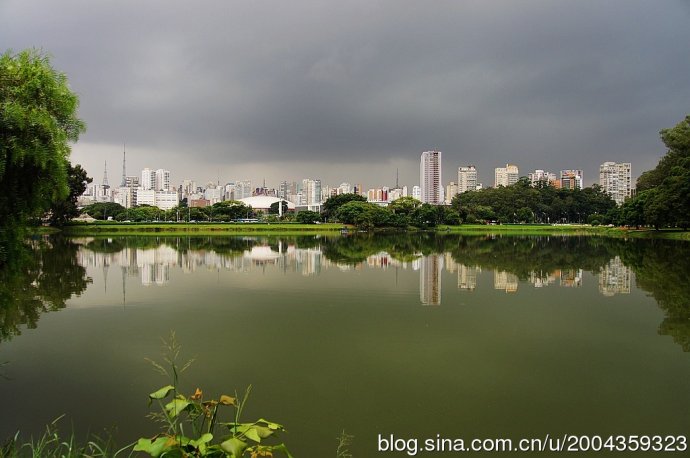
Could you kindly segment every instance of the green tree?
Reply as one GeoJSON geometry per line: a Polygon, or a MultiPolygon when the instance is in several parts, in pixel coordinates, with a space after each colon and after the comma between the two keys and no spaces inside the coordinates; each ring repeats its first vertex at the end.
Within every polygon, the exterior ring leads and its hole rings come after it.
{"type": "Polygon", "coordinates": [[[83,212],[96,219],[102,220],[106,220],[110,217],[116,220],[126,219],[124,216],[120,218],[120,215],[125,215],[127,211],[122,205],[112,202],[98,202],[84,207],[83,212]]]}
{"type": "MultiPolygon", "coordinates": [[[[269,209],[268,213],[271,214],[275,215],[279,214],[279,202],[275,202],[269,207],[269,209]]],[[[288,205],[287,201],[281,200],[280,204],[282,204],[282,215],[286,215],[288,211],[288,205]]]]}
{"type": "Polygon", "coordinates": [[[70,149],[69,143],[77,141],[80,133],[84,131],[86,125],[77,117],[78,97],[70,89],[65,75],[53,69],[47,56],[36,50],[28,50],[15,54],[9,51],[0,56],[0,190],[0,247],[7,247],[12,240],[17,241],[28,219],[43,214],[55,202],[65,199],[69,193],[67,172],[70,149]]]}
{"type": "Polygon", "coordinates": [[[304,224],[313,224],[317,221],[319,221],[320,215],[318,212],[310,211],[302,211],[298,212],[296,217],[298,222],[304,224]]]}
{"type": "Polygon", "coordinates": [[[350,193],[345,193],[347,194],[342,194],[328,198],[324,203],[322,207],[322,212],[323,216],[329,220],[333,219],[336,215],[339,208],[344,205],[350,202],[367,202],[366,198],[358,194],[350,193]]]}
{"type": "Polygon", "coordinates": [[[397,199],[390,203],[389,207],[395,214],[399,214],[407,216],[411,216],[415,209],[422,205],[421,201],[409,196],[405,196],[397,199]]]}
{"type": "Polygon", "coordinates": [[[92,178],[88,177],[86,171],[78,164],[74,166],[68,163],[68,178],[69,192],[68,196],[64,199],[53,203],[50,210],[50,224],[56,226],[61,226],[65,224],[73,218],[77,217],[80,213],[77,207],[77,200],[79,196],[83,194],[86,189],[87,184],[92,182],[92,178]]]}
{"type": "Polygon", "coordinates": [[[685,119],[672,128],[664,129],[660,132],[661,139],[668,149],[666,155],[662,157],[655,169],[643,173],[638,180],[637,184],[638,194],[634,200],[643,202],[645,223],[658,229],[665,226],[677,226],[687,230],[690,225],[690,114],[685,119]]]}

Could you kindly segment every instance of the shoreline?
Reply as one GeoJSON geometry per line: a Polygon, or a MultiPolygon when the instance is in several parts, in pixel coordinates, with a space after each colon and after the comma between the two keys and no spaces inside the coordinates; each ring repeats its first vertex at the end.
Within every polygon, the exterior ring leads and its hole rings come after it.
{"type": "MultiPolygon", "coordinates": [[[[356,228],[338,223],[310,224],[272,223],[148,223],[141,224],[97,223],[95,224],[81,224],[55,228],[44,227],[34,231],[41,234],[60,233],[70,236],[74,235],[81,236],[90,235],[99,236],[140,235],[144,236],[161,235],[177,235],[182,234],[203,236],[226,235],[282,235],[333,234],[338,233],[345,229],[350,232],[357,232],[356,228]]],[[[671,229],[656,230],[647,228],[639,229],[582,225],[535,225],[531,224],[475,225],[466,225],[454,226],[440,225],[427,231],[432,232],[465,235],[503,235],[507,236],[522,235],[597,236],[622,238],[653,238],[686,241],[690,241],[690,231],[671,229]]],[[[372,232],[376,233],[391,232],[391,228],[381,228],[372,232]]],[[[414,231],[395,229],[394,232],[425,232],[418,229],[414,231]]]]}

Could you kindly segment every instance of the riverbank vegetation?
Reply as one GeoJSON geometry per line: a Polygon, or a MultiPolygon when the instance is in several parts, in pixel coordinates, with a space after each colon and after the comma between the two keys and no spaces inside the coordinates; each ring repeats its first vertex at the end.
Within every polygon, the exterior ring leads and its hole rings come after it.
{"type": "Polygon", "coordinates": [[[68,178],[71,168],[69,161],[70,143],[76,141],[85,128],[85,124],[77,117],[78,97],[70,89],[65,75],[52,68],[48,57],[35,50],[29,50],[15,54],[9,51],[0,56],[0,146],[0,229],[0,265],[17,254],[27,225],[32,218],[40,217],[56,203],[66,200],[71,192],[68,178]]]}

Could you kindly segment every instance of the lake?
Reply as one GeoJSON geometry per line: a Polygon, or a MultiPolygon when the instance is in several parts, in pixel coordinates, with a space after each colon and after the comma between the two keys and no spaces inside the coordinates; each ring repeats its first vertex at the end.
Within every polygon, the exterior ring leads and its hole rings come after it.
{"type": "Polygon", "coordinates": [[[49,238],[32,240],[33,254],[0,274],[0,439],[21,432],[34,435],[62,413],[61,430],[98,433],[111,429],[121,444],[155,434],[160,427],[148,418],[147,394],[168,383],[145,358],[161,361],[162,342],[173,330],[182,348],[181,359],[195,358],[180,380],[183,391],[191,394],[199,386],[208,397],[252,390],[243,418],[250,421],[262,417],[283,424],[289,432],[280,436],[296,457],[335,457],[336,437],[344,430],[355,437],[350,448],[355,457],[377,456],[378,437],[413,438],[525,438],[568,435],[686,435],[690,429],[690,243],[586,237],[476,237],[421,233],[413,234],[281,237],[196,237],[49,238]]]}

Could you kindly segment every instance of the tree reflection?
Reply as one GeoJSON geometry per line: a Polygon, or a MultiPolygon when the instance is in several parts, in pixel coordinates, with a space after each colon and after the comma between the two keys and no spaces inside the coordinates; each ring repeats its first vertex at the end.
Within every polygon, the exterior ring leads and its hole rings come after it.
{"type": "Polygon", "coordinates": [[[625,244],[621,254],[621,259],[635,272],[637,286],[650,293],[660,307],[665,313],[665,317],[659,327],[659,334],[669,336],[687,352],[690,351],[690,245],[686,242],[676,242],[665,240],[650,239],[652,240],[637,240],[625,244]]]}
{"type": "Polygon", "coordinates": [[[77,245],[62,237],[53,237],[33,240],[26,246],[13,251],[15,255],[0,271],[0,342],[21,334],[21,327],[36,328],[41,313],[58,310],[64,308],[67,300],[82,293],[91,281],[87,276],[85,268],[77,263],[77,245]]]}

